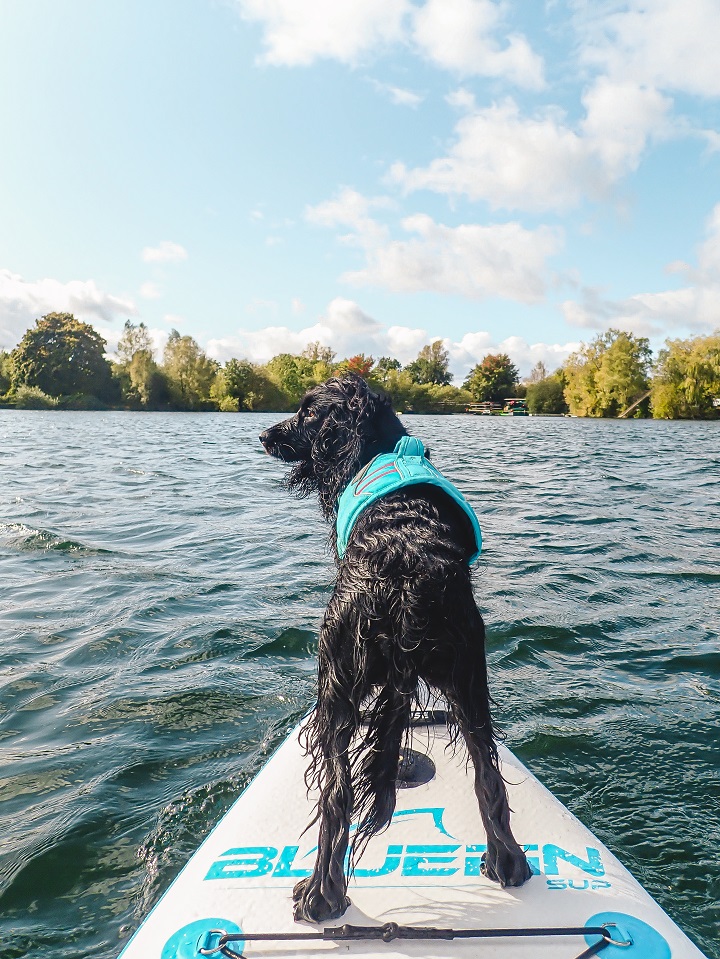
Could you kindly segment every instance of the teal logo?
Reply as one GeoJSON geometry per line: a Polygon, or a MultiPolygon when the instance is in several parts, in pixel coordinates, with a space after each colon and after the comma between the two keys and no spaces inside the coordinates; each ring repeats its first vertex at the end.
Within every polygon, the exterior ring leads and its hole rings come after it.
{"type": "MultiPolygon", "coordinates": [[[[473,879],[482,876],[482,857],[487,848],[485,844],[461,842],[448,831],[443,822],[444,809],[436,807],[396,811],[389,828],[400,838],[397,827],[406,823],[415,834],[419,827],[435,836],[434,841],[418,842],[389,842],[377,857],[377,847],[363,857],[367,861],[355,867],[354,878],[356,882],[393,879],[398,884],[406,885],[408,879],[437,882],[473,879]]],[[[205,880],[250,880],[266,877],[292,883],[311,874],[317,846],[302,851],[299,845],[272,846],[271,845],[236,846],[226,850],[213,862],[205,876],[205,880]]],[[[524,846],[533,875],[544,875],[549,889],[591,889],[608,888],[611,884],[604,879],[605,871],[600,851],[593,847],[569,850],[552,843],[529,843],[524,846]]]]}

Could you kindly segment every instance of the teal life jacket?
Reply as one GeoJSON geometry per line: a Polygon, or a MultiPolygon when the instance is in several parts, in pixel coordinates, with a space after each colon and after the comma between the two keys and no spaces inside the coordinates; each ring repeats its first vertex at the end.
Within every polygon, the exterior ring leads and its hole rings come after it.
{"type": "Polygon", "coordinates": [[[379,454],[358,473],[339,497],[336,523],[337,551],[340,558],[344,556],[351,533],[362,511],[381,498],[399,489],[416,484],[430,484],[444,491],[463,511],[471,524],[477,549],[467,561],[471,564],[478,558],[482,547],[481,531],[475,512],[457,488],[439,472],[426,456],[423,443],[415,437],[403,436],[396,445],[393,453],[379,454]]]}

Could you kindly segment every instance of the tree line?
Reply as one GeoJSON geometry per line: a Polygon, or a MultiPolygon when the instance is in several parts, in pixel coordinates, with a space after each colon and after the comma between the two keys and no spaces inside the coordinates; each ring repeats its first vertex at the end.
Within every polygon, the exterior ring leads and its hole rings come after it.
{"type": "Polygon", "coordinates": [[[460,412],[476,402],[501,403],[510,396],[525,397],[531,413],[601,417],[624,415],[664,418],[711,418],[720,416],[720,333],[668,341],[653,361],[648,339],[612,329],[584,345],[552,373],[540,362],[523,381],[507,354],[489,354],[469,372],[461,387],[452,384],[448,353],[439,339],[423,347],[414,361],[404,366],[395,358],[384,356],[377,359],[364,354],[338,359],[332,349],[317,342],[309,344],[300,354],[280,353],[263,365],[234,357],[222,365],[208,356],[193,338],[173,329],[158,362],[146,324],[126,322],[113,361],[105,357],[106,341],[93,327],[66,313],[50,313],[37,320],[14,350],[0,353],[0,405],[24,408],[167,410],[243,412],[293,410],[308,388],[332,376],[351,371],[366,378],[374,388],[389,396],[397,410],[409,412],[460,412]]]}

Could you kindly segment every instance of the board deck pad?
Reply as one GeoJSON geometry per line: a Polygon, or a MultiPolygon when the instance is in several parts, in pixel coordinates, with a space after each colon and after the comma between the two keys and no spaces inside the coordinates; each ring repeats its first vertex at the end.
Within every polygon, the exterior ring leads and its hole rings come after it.
{"type": "MultiPolygon", "coordinates": [[[[436,775],[424,784],[398,789],[396,811],[388,828],[370,841],[349,883],[350,909],[340,918],[324,925],[378,926],[387,923],[460,929],[600,925],[619,915],[633,944],[629,947],[607,945],[598,955],[610,959],[704,959],[698,949],[602,843],[565,808],[505,747],[500,747],[501,769],[508,785],[513,834],[526,851],[534,876],[522,887],[504,889],[481,874],[481,859],[486,841],[464,748],[453,749],[444,724],[413,727],[411,748],[431,758],[436,775]]],[[[292,890],[295,883],[311,871],[316,853],[317,825],[305,831],[313,815],[313,797],[306,794],[303,777],[307,763],[295,729],[209,835],[122,951],[120,959],[200,959],[199,946],[215,944],[205,934],[212,929],[250,933],[309,932],[323,927],[293,921],[292,890]]],[[[230,947],[250,959],[276,959],[322,955],[438,959],[574,959],[598,937],[566,939],[400,940],[389,942],[250,942],[230,947]]]]}

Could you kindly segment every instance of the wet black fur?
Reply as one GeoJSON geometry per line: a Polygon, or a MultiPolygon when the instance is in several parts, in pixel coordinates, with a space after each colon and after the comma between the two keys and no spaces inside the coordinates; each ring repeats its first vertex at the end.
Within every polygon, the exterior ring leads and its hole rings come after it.
{"type": "MultiPolygon", "coordinates": [[[[353,530],[343,560],[337,559],[337,579],[320,632],[318,701],[305,730],[310,763],[306,783],[318,791],[319,842],[314,872],[294,886],[295,918],[318,923],[341,916],[349,905],[345,867],[351,819],[357,818],[359,826],[353,842],[352,861],[356,860],[368,839],[389,824],[394,810],[399,754],[420,680],[443,694],[449,703],[452,731],[464,738],[475,769],[475,789],[487,838],[484,874],[506,886],[522,885],[531,875],[525,856],[512,835],[505,784],[499,772],[487,679],[483,622],[473,597],[468,559],[475,549],[468,520],[448,496],[432,486],[418,485],[388,495],[364,511],[353,530]],[[375,699],[363,719],[360,709],[371,694],[375,699]]],[[[317,494],[326,520],[334,521],[338,496],[359,470],[378,453],[391,451],[406,431],[386,400],[374,394],[360,376],[346,375],[309,390],[297,414],[262,433],[260,438],[267,452],[293,465],[286,484],[301,495],[317,494]]]]}

